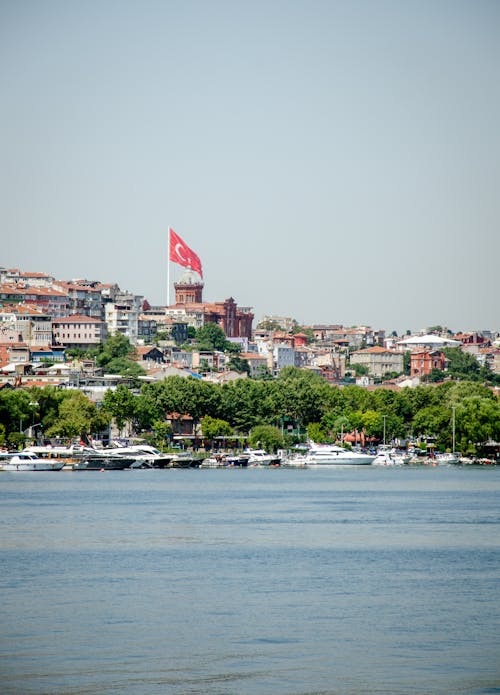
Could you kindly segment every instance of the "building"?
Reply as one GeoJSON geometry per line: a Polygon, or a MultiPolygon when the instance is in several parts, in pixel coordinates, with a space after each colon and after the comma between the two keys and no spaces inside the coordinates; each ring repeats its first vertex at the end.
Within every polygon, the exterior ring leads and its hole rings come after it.
{"type": "Polygon", "coordinates": [[[359,364],[367,367],[369,375],[380,378],[387,374],[392,372],[399,373],[403,372],[404,366],[403,362],[404,356],[401,351],[391,350],[378,346],[362,349],[355,352],[351,355],[351,364],[359,364]]]}
{"type": "Polygon", "coordinates": [[[114,300],[105,302],[105,320],[107,325],[108,333],[112,335],[119,333],[128,338],[131,344],[137,344],[139,329],[138,325],[139,317],[142,312],[143,297],[124,292],[122,293],[116,293],[114,300]]]}
{"type": "Polygon", "coordinates": [[[107,327],[105,323],[99,319],[84,315],[75,314],[52,320],[53,342],[58,345],[63,345],[66,347],[75,347],[86,349],[96,346],[106,340],[107,336],[107,327]]]}
{"type": "Polygon", "coordinates": [[[397,347],[401,350],[426,349],[441,349],[447,347],[461,347],[461,341],[448,338],[444,338],[434,334],[425,334],[427,335],[413,336],[401,340],[397,342],[397,347]]]}
{"type": "Polygon", "coordinates": [[[4,305],[0,310],[0,330],[2,342],[25,342],[29,347],[36,346],[44,346],[52,343],[52,323],[50,315],[35,306],[19,303],[20,304],[4,305]]]}
{"type": "Polygon", "coordinates": [[[59,281],[54,284],[54,288],[63,292],[68,296],[69,304],[69,311],[73,314],[86,315],[95,318],[102,319],[102,299],[101,292],[95,284],[82,280],[75,280],[71,282],[65,282],[59,281]]]}
{"type": "Polygon", "coordinates": [[[196,274],[189,269],[176,284],[174,282],[175,296],[175,304],[170,306],[166,310],[167,315],[177,322],[183,322],[196,328],[200,328],[207,323],[214,323],[220,326],[227,338],[252,338],[252,324],[254,316],[249,308],[239,308],[232,297],[220,302],[203,302],[203,291],[204,283],[196,278],[196,274]]]}
{"type": "Polygon", "coordinates": [[[446,360],[444,354],[438,350],[415,350],[410,355],[410,372],[411,376],[415,376],[422,377],[430,375],[434,369],[444,371],[446,364],[446,360]]]}

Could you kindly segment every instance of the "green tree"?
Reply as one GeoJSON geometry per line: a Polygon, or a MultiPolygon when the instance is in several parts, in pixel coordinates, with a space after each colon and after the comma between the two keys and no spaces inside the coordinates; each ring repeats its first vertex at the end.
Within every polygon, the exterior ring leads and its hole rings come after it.
{"type": "Polygon", "coordinates": [[[480,366],[476,358],[472,355],[463,351],[459,348],[443,348],[443,354],[445,355],[447,362],[447,373],[456,378],[475,380],[479,379],[480,366]]]}
{"type": "Polygon", "coordinates": [[[331,443],[331,438],[327,431],[326,431],[321,423],[309,423],[307,426],[307,435],[309,440],[316,443],[331,443]]]}
{"type": "Polygon", "coordinates": [[[67,391],[65,397],[59,408],[59,415],[57,420],[47,431],[47,436],[79,437],[85,439],[93,432],[103,430],[109,423],[109,417],[92,402],[81,391],[67,391]]]}
{"type": "Polygon", "coordinates": [[[138,397],[133,394],[125,385],[119,384],[114,390],[108,389],[105,394],[102,405],[104,411],[114,418],[117,428],[121,431],[127,422],[131,424],[135,422],[138,404],[138,397]]]}
{"type": "Polygon", "coordinates": [[[218,324],[212,323],[207,323],[203,326],[195,331],[195,339],[199,346],[206,349],[224,351],[226,344],[226,336],[222,328],[218,324]]]}
{"type": "Polygon", "coordinates": [[[233,430],[231,426],[227,421],[206,415],[201,421],[201,426],[203,438],[213,444],[215,439],[218,438],[231,437],[233,434],[233,430]]]}
{"type": "Polygon", "coordinates": [[[280,431],[277,427],[268,425],[261,425],[253,428],[249,437],[249,445],[253,448],[262,448],[269,452],[274,452],[278,449],[284,447],[285,441],[280,431]]]}
{"type": "Polygon", "coordinates": [[[238,356],[234,356],[229,360],[228,365],[229,368],[240,373],[245,373],[249,375],[250,373],[250,366],[247,360],[238,356]]]}

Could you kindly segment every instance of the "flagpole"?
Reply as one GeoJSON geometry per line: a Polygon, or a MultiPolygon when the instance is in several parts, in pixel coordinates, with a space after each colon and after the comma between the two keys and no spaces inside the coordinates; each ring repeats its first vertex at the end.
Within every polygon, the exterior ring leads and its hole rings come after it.
{"type": "Polygon", "coordinates": [[[167,308],[170,304],[170,227],[168,227],[168,238],[167,243],[168,241],[167,248],[168,257],[167,266],[167,308]]]}

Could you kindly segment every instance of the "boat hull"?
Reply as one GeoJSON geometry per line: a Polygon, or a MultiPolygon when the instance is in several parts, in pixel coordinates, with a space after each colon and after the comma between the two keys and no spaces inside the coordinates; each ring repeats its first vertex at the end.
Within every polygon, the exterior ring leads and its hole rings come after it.
{"type": "Polygon", "coordinates": [[[345,466],[373,465],[372,464],[375,457],[366,457],[366,459],[347,459],[343,460],[338,458],[333,460],[312,461],[305,459],[303,465],[305,465],[309,468],[318,468],[320,467],[325,468],[345,466]]]}
{"type": "Polygon", "coordinates": [[[40,461],[42,462],[17,463],[9,462],[1,465],[2,470],[7,471],[27,472],[38,471],[60,471],[64,466],[64,461],[52,462],[40,461]]]}
{"type": "Polygon", "coordinates": [[[78,462],[73,466],[73,470],[77,471],[106,470],[122,470],[130,468],[136,459],[131,458],[119,457],[115,458],[109,457],[95,458],[91,457],[91,458],[78,462]]]}

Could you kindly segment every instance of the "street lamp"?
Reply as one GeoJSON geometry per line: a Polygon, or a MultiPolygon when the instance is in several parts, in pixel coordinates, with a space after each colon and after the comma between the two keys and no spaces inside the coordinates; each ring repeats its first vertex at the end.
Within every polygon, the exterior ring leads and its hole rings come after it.
{"type": "Polygon", "coordinates": [[[33,408],[32,417],[31,433],[30,434],[31,438],[33,435],[33,430],[35,426],[35,417],[36,411],[40,404],[36,401],[29,401],[29,406],[33,408]]]}
{"type": "Polygon", "coordinates": [[[386,441],[386,421],[387,415],[383,415],[383,443],[385,447],[386,441]]]}

